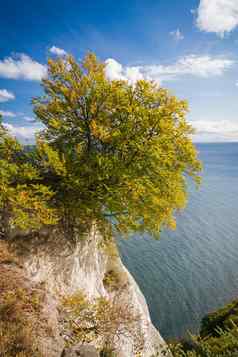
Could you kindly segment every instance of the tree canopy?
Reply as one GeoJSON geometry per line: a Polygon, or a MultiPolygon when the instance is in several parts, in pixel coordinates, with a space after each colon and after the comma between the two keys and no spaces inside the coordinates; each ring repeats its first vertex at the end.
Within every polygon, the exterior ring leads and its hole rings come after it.
{"type": "Polygon", "coordinates": [[[165,89],[149,81],[139,81],[134,85],[124,81],[115,80],[111,81],[105,76],[105,65],[99,62],[94,54],[88,54],[82,62],[78,64],[71,55],[67,59],[49,60],[48,78],[43,80],[44,96],[33,100],[35,114],[45,127],[38,139],[38,147],[43,164],[53,176],[57,176],[56,185],[52,184],[52,189],[56,194],[59,206],[69,216],[87,222],[97,221],[98,226],[113,225],[119,232],[126,233],[133,231],[149,232],[156,235],[162,226],[175,227],[174,211],[185,206],[187,194],[186,180],[188,175],[197,181],[201,165],[197,158],[197,153],[191,139],[192,128],[185,120],[188,107],[186,102],[179,100],[165,89]]]}
{"type": "MultiPolygon", "coordinates": [[[[119,80],[110,80],[106,77],[104,64],[99,62],[94,54],[90,53],[79,63],[71,56],[61,59],[48,61],[48,77],[42,81],[44,95],[33,99],[35,116],[43,123],[44,128],[37,138],[35,154],[30,162],[21,164],[18,180],[13,184],[14,190],[22,189],[20,185],[22,175],[30,190],[28,194],[44,206],[44,212],[47,216],[48,224],[54,224],[56,211],[58,220],[70,229],[79,225],[89,228],[93,221],[101,231],[110,232],[113,228],[124,235],[134,231],[145,232],[157,236],[163,226],[175,228],[175,211],[185,207],[187,198],[187,180],[189,176],[198,183],[201,165],[197,157],[196,149],[191,140],[192,128],[186,121],[188,107],[186,101],[180,100],[155,83],[141,80],[134,84],[119,80]],[[38,199],[44,190],[42,201],[38,199]],[[29,179],[33,180],[34,184],[30,183],[29,179]],[[26,173],[32,177],[25,177],[26,173]]],[[[23,213],[17,212],[20,220],[23,213]]],[[[13,164],[9,158],[9,168],[13,164]]],[[[17,190],[14,195],[18,196],[17,190]]]]}

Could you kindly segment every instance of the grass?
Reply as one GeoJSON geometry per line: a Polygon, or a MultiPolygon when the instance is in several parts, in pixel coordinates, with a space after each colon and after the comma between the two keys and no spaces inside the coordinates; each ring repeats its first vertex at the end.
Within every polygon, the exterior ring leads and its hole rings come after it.
{"type": "Polygon", "coordinates": [[[29,286],[27,286],[22,269],[18,264],[16,257],[10,252],[6,243],[2,241],[0,241],[0,298],[0,357],[44,357],[37,345],[37,336],[39,331],[40,311],[40,303],[41,297],[38,291],[33,289],[29,286]]]}

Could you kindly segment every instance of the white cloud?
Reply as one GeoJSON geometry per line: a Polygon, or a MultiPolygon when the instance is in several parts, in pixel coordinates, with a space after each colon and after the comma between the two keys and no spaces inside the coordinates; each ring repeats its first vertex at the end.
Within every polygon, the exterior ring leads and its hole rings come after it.
{"type": "Polygon", "coordinates": [[[214,57],[208,55],[200,56],[194,55],[190,55],[180,59],[178,62],[173,65],[167,66],[163,66],[162,70],[165,74],[184,75],[192,75],[201,77],[218,76],[223,74],[225,70],[232,66],[234,63],[234,61],[226,58],[214,57]]]}
{"type": "Polygon", "coordinates": [[[174,31],[171,31],[170,34],[176,41],[180,41],[184,39],[184,35],[182,33],[179,28],[174,31]]]}
{"type": "Polygon", "coordinates": [[[192,126],[195,128],[196,132],[195,139],[198,141],[238,141],[238,121],[228,120],[194,120],[196,121],[191,121],[192,126]]]}
{"type": "Polygon", "coordinates": [[[106,76],[111,80],[117,80],[126,79],[123,74],[124,70],[122,65],[118,62],[115,60],[111,58],[110,58],[105,61],[106,66],[105,69],[106,76]]]}
{"type": "Polygon", "coordinates": [[[28,116],[23,116],[23,119],[28,122],[32,122],[30,123],[36,122],[36,118],[28,116]]]}
{"type": "Polygon", "coordinates": [[[235,63],[230,59],[222,57],[214,57],[207,55],[201,56],[193,55],[189,55],[179,59],[176,63],[169,65],[163,65],[159,64],[155,65],[133,66],[123,66],[115,60],[110,58],[105,61],[106,65],[106,70],[105,68],[106,76],[111,80],[127,80],[132,84],[141,79],[152,80],[160,83],[165,80],[172,80],[185,75],[200,77],[220,76],[235,63]]]}
{"type": "Polygon", "coordinates": [[[68,55],[67,54],[67,52],[63,49],[59,48],[55,46],[52,46],[49,50],[49,52],[55,55],[60,57],[68,55]]]}
{"type": "Polygon", "coordinates": [[[47,67],[35,61],[28,56],[24,54],[20,54],[17,59],[13,59],[12,57],[8,57],[0,61],[0,77],[12,79],[17,79],[32,80],[39,81],[47,76],[47,67]]]}
{"type": "Polygon", "coordinates": [[[223,37],[226,32],[230,32],[235,29],[238,25],[238,0],[200,0],[200,2],[197,13],[198,14],[197,19],[197,25],[200,30],[207,32],[212,32],[217,34],[218,36],[223,37]]]}
{"type": "Polygon", "coordinates": [[[12,135],[24,143],[32,143],[34,142],[35,134],[41,130],[42,128],[38,126],[39,127],[33,126],[15,126],[9,123],[4,122],[3,125],[10,133],[12,135]]]}
{"type": "Polygon", "coordinates": [[[5,89],[0,89],[0,102],[4,102],[15,99],[15,95],[11,92],[10,92],[5,89]]]}
{"type": "Polygon", "coordinates": [[[16,113],[14,113],[10,111],[6,111],[0,110],[0,115],[2,115],[4,117],[16,117],[16,113]]]}
{"type": "Polygon", "coordinates": [[[133,66],[123,67],[120,63],[115,60],[111,58],[110,58],[105,61],[106,66],[105,71],[107,77],[111,80],[127,80],[131,83],[135,83],[138,80],[140,80],[145,79],[140,66],[133,66]]]}

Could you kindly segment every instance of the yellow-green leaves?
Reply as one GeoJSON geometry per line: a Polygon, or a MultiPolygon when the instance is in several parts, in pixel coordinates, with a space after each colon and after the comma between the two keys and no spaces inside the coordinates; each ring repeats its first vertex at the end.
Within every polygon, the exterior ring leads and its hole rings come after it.
{"type": "Polygon", "coordinates": [[[58,175],[62,175],[62,176],[66,175],[66,169],[65,165],[66,165],[64,158],[64,155],[61,155],[56,151],[48,144],[47,143],[42,141],[43,140],[38,140],[37,143],[38,154],[39,154],[41,161],[41,165],[45,168],[53,168],[55,173],[58,175]]]}
{"type": "Polygon", "coordinates": [[[53,195],[48,188],[43,185],[22,185],[16,187],[9,196],[9,207],[11,207],[11,212],[10,225],[13,227],[17,227],[24,230],[37,230],[45,225],[54,225],[58,222],[57,212],[49,206],[49,202],[52,198],[53,195]]]}
{"type": "Polygon", "coordinates": [[[190,176],[198,182],[201,167],[196,150],[191,140],[192,128],[186,121],[188,106],[186,101],[182,101],[171,95],[169,91],[148,81],[139,81],[133,86],[125,81],[109,81],[105,76],[103,64],[99,62],[94,54],[88,54],[82,62],[78,63],[71,57],[49,62],[48,79],[43,81],[45,96],[33,100],[35,113],[45,126],[38,142],[38,150],[45,177],[50,176],[52,180],[48,180],[50,187],[55,193],[55,204],[61,212],[65,212],[79,222],[94,221],[102,228],[112,225],[120,232],[126,234],[135,230],[146,231],[156,235],[164,225],[175,229],[174,214],[176,210],[184,208],[187,200],[186,187],[186,177],[190,176]]]}
{"type": "Polygon", "coordinates": [[[54,195],[50,188],[41,183],[42,178],[38,169],[31,162],[30,158],[18,142],[7,133],[1,125],[0,130],[0,232],[6,238],[12,229],[16,228],[24,230],[28,229],[33,230],[37,230],[44,225],[56,224],[58,220],[57,212],[52,207],[51,202],[54,195]]]}

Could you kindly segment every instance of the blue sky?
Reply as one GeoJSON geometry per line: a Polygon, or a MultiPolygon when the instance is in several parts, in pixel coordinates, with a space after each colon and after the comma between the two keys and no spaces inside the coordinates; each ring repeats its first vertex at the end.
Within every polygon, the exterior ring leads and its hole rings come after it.
{"type": "Polygon", "coordinates": [[[190,105],[190,112],[188,119],[197,130],[196,141],[238,141],[238,0],[122,0],[118,2],[98,0],[91,1],[71,0],[11,1],[7,3],[0,0],[1,10],[0,35],[0,113],[7,128],[24,142],[31,142],[35,132],[41,124],[32,122],[33,117],[31,103],[31,98],[42,93],[40,79],[46,75],[46,61],[49,56],[61,56],[67,53],[71,53],[80,60],[88,50],[94,51],[101,60],[107,63],[106,71],[109,78],[123,78],[133,82],[141,78],[157,81],[179,97],[188,100],[190,105]]]}

